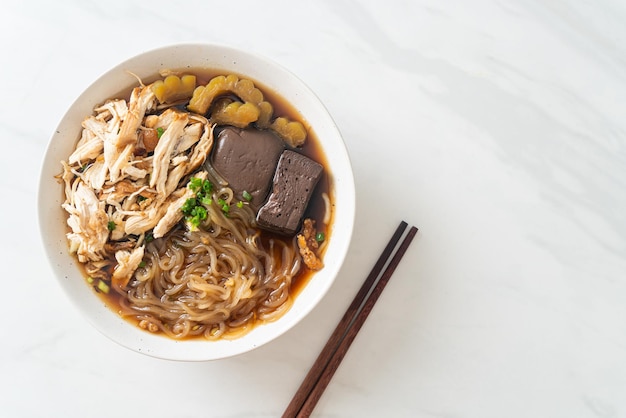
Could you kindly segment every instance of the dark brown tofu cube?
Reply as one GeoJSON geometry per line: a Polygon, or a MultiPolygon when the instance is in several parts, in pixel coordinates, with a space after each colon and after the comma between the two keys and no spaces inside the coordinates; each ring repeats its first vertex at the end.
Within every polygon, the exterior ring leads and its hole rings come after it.
{"type": "Polygon", "coordinates": [[[237,199],[244,200],[244,191],[250,194],[252,198],[250,204],[255,211],[263,204],[268,194],[278,161],[285,147],[284,142],[270,130],[243,129],[228,127],[221,130],[218,134],[211,160],[214,168],[228,183],[233,190],[237,199]]]}
{"type": "Polygon", "coordinates": [[[260,227],[286,235],[294,235],[298,230],[312,194],[323,173],[323,168],[320,164],[301,154],[287,149],[282,153],[274,174],[271,193],[266,202],[259,210],[257,216],[257,221],[260,227]]]}

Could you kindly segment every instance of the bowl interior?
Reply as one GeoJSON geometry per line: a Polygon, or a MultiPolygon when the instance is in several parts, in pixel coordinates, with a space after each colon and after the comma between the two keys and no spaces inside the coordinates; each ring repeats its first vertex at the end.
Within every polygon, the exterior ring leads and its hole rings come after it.
{"type": "Polygon", "coordinates": [[[84,91],[70,107],[50,140],[42,165],[39,190],[39,221],[41,236],[52,270],[69,297],[89,322],[110,339],[134,351],[165,359],[195,361],[219,359],[243,353],[267,343],[290,329],[315,307],[331,286],[342,264],[348,249],[352,233],[355,207],[354,182],[349,158],[340,134],[330,115],[315,94],[290,72],[263,57],[225,46],[196,44],[187,44],[166,47],[141,54],[118,65],[103,75],[84,91]],[[82,120],[100,103],[137,84],[130,72],[144,79],[156,76],[161,69],[182,69],[186,68],[207,68],[236,73],[253,79],[277,93],[293,105],[315,131],[326,156],[335,195],[336,204],[332,234],[324,259],[325,267],[313,277],[296,298],[292,308],[277,321],[256,327],[248,334],[238,339],[213,342],[192,340],[178,341],[143,331],[118,316],[103,303],[86,283],[74,258],[69,254],[66,239],[66,214],[61,207],[63,200],[62,185],[54,178],[62,172],[60,162],[66,159],[72,151],[80,134],[82,120]]]}

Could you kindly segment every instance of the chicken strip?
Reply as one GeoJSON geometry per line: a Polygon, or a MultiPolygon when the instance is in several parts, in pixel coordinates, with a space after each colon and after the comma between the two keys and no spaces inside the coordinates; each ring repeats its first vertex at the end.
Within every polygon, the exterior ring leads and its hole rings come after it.
{"type": "MultiPolygon", "coordinates": [[[[194,192],[189,188],[185,187],[182,195],[174,201],[170,203],[165,214],[156,225],[153,231],[154,238],[159,238],[163,236],[175,225],[182,219],[183,215],[181,208],[186,201],[194,196],[194,192]]],[[[204,180],[207,178],[207,172],[203,171],[197,173],[194,177],[204,180]]]]}
{"type": "Polygon", "coordinates": [[[123,288],[127,285],[133,274],[140,264],[143,258],[145,249],[144,246],[140,246],[131,251],[125,250],[120,250],[115,253],[115,257],[118,263],[114,270],[112,277],[113,282],[123,288]]]}
{"type": "Polygon", "coordinates": [[[185,127],[189,119],[188,114],[177,111],[171,123],[163,133],[154,151],[153,164],[153,170],[150,179],[150,187],[156,188],[157,193],[165,198],[166,194],[166,183],[173,150],[185,127]]]}
{"type": "Polygon", "coordinates": [[[108,224],[108,217],[105,211],[105,203],[98,200],[93,190],[80,180],[76,180],[79,182],[72,197],[72,201],[63,205],[64,208],[70,215],[67,222],[73,232],[66,234],[71,243],[71,248],[76,250],[77,256],[81,262],[102,260],[105,252],[104,247],[107,241],[109,235],[108,224]]]}
{"type": "Polygon", "coordinates": [[[137,132],[142,123],[147,110],[151,108],[155,105],[155,97],[152,89],[149,87],[138,87],[133,90],[130,100],[126,117],[123,121],[115,144],[118,149],[123,148],[130,144],[135,144],[137,141],[137,132]]]}

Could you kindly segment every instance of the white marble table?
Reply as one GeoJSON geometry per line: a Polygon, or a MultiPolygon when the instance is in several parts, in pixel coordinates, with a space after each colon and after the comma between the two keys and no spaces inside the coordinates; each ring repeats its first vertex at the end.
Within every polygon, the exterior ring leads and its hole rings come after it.
{"type": "Polygon", "coordinates": [[[503,0],[499,1],[328,1],[322,2],[98,1],[48,2],[30,0],[3,3],[0,30],[2,99],[0,115],[2,215],[0,333],[0,417],[272,417],[279,416],[400,219],[420,227],[419,234],[314,411],[318,417],[626,417],[626,24],[626,5],[620,0],[576,1],[503,0]],[[51,273],[39,241],[36,200],[39,165],[48,140],[67,107],[92,80],[122,60],[147,49],[180,42],[214,42],[253,49],[297,73],[326,103],[344,136],[354,167],[357,190],[356,230],[344,269],[328,295],[307,319],[278,340],[247,354],[219,362],[177,363],[147,357],[115,345],[88,325],[66,298],[51,273]]]}

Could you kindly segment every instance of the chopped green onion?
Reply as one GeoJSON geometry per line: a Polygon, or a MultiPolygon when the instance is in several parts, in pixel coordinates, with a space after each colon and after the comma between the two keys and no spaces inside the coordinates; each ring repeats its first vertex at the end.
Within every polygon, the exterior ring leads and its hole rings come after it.
{"type": "Polygon", "coordinates": [[[108,293],[110,289],[109,285],[102,280],[99,280],[97,287],[98,289],[104,293],[108,293]]]}
{"type": "Polygon", "coordinates": [[[247,201],[250,202],[252,200],[252,196],[248,191],[244,190],[242,193],[243,198],[247,201]]]}
{"type": "Polygon", "coordinates": [[[138,267],[142,268],[146,266],[146,262],[142,260],[139,264],[138,267]]]}
{"type": "Polygon", "coordinates": [[[202,184],[202,191],[205,195],[209,195],[212,191],[213,187],[212,183],[208,180],[204,180],[202,184]]]}
{"type": "Polygon", "coordinates": [[[315,237],[316,241],[319,242],[323,242],[325,239],[325,234],[322,232],[318,232],[315,237]]]}
{"type": "Polygon", "coordinates": [[[185,221],[191,226],[191,230],[196,230],[199,225],[208,217],[208,211],[205,206],[209,207],[212,203],[211,193],[214,185],[208,180],[203,180],[199,178],[191,177],[188,183],[188,188],[195,193],[195,197],[187,199],[181,207],[181,211],[185,216],[185,221]]]}
{"type": "Polygon", "coordinates": [[[242,201],[238,201],[236,205],[238,208],[242,208],[243,207],[243,203],[242,201]]]}
{"type": "Polygon", "coordinates": [[[141,195],[138,195],[137,197],[137,201],[140,202],[141,202],[147,199],[147,198],[141,195]]]}
{"type": "Polygon", "coordinates": [[[191,215],[192,210],[193,210],[197,203],[195,198],[188,198],[184,203],[181,208],[181,211],[186,215],[191,215]]]}
{"type": "Polygon", "coordinates": [[[193,177],[189,180],[188,188],[189,187],[193,192],[197,193],[202,187],[202,184],[203,180],[199,178],[193,177]]]}
{"type": "Polygon", "coordinates": [[[218,199],[217,203],[218,203],[222,210],[226,215],[229,211],[229,204],[223,199],[218,199]]]}
{"type": "Polygon", "coordinates": [[[212,191],[213,187],[212,183],[208,180],[203,180],[199,178],[193,177],[189,181],[188,186],[195,194],[196,192],[196,197],[201,198],[209,195],[212,191]]]}
{"type": "Polygon", "coordinates": [[[201,221],[207,218],[208,213],[206,209],[202,206],[196,206],[192,211],[191,216],[201,221]]]}
{"type": "Polygon", "coordinates": [[[157,127],[156,129],[157,133],[157,137],[160,139],[164,132],[164,129],[161,127],[157,127]]]}
{"type": "Polygon", "coordinates": [[[116,226],[115,222],[114,221],[110,221],[107,223],[107,227],[109,231],[111,231],[115,230],[116,226]]]}
{"type": "MultiPolygon", "coordinates": [[[[203,220],[205,220],[208,216],[208,212],[206,208],[201,205],[196,205],[194,202],[194,206],[189,210],[185,212],[185,220],[191,225],[193,229],[197,228],[203,220]]],[[[193,200],[195,203],[195,199],[190,199],[193,200]]]]}

